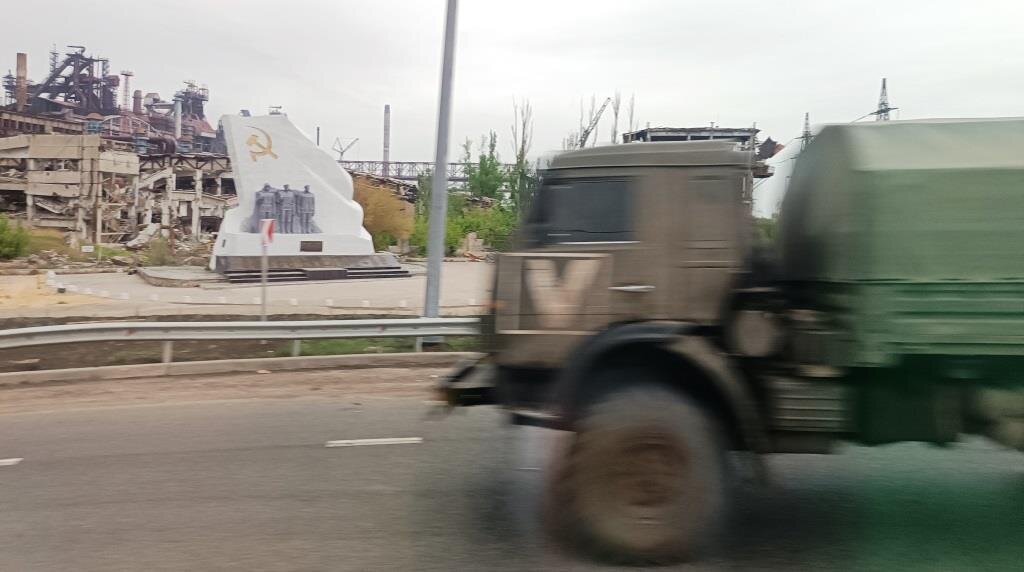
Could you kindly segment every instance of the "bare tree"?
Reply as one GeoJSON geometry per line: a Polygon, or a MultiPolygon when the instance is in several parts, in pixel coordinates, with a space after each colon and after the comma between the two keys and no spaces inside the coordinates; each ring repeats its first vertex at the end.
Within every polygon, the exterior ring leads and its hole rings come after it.
{"type": "Polygon", "coordinates": [[[525,99],[520,102],[513,99],[514,122],[511,127],[512,140],[514,147],[514,153],[516,165],[527,165],[527,156],[532,145],[533,129],[533,115],[532,106],[529,100],[525,99]]]}
{"type": "Polygon", "coordinates": [[[533,115],[532,106],[527,98],[518,103],[513,99],[514,120],[511,129],[515,159],[513,170],[508,176],[511,198],[514,206],[521,213],[527,209],[531,201],[536,179],[531,170],[527,155],[528,156],[532,144],[533,132],[533,115]]]}
{"type": "Polygon", "coordinates": [[[611,131],[611,143],[614,144],[618,143],[618,130],[619,116],[621,101],[621,95],[619,91],[616,91],[613,97],[611,105],[612,109],[613,119],[611,131]]]}
{"type": "Polygon", "coordinates": [[[627,111],[628,119],[628,128],[630,132],[634,132],[638,130],[638,121],[635,116],[635,92],[630,97],[627,111]]]}

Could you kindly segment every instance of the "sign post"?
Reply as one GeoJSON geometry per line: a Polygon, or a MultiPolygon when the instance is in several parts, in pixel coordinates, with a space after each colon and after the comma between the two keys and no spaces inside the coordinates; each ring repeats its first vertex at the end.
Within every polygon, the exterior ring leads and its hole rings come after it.
{"type": "Polygon", "coordinates": [[[261,321],[267,321],[267,306],[269,262],[268,261],[268,245],[272,243],[275,224],[275,219],[260,219],[260,226],[261,248],[261,321]]]}

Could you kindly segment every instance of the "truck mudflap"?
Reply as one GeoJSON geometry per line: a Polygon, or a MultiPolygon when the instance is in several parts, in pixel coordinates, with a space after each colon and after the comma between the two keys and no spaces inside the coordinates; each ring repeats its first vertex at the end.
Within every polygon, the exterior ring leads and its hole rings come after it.
{"type": "Polygon", "coordinates": [[[496,369],[489,356],[485,355],[481,357],[466,359],[455,365],[450,373],[441,380],[435,388],[438,399],[451,407],[495,404],[495,387],[496,369]]]}

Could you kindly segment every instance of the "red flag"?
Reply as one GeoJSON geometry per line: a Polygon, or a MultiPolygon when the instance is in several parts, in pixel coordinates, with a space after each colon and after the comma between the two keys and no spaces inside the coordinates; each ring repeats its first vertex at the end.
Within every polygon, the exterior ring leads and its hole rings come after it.
{"type": "Polygon", "coordinates": [[[275,219],[260,219],[260,233],[263,245],[268,245],[272,243],[273,239],[275,224],[275,219]]]}

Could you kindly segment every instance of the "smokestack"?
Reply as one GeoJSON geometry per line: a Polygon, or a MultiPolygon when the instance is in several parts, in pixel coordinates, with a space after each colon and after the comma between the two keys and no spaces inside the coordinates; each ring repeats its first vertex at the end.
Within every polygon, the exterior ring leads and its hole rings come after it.
{"type": "Polygon", "coordinates": [[[16,58],[16,109],[19,113],[24,111],[27,103],[27,53],[17,53],[16,58]]]}
{"type": "Polygon", "coordinates": [[[130,81],[134,74],[129,70],[122,70],[121,74],[123,77],[123,89],[122,94],[121,109],[123,113],[127,112],[129,108],[130,97],[131,92],[130,87],[130,81]]]}
{"type": "Polygon", "coordinates": [[[143,96],[141,90],[135,90],[133,94],[133,99],[132,112],[137,115],[141,115],[143,112],[143,96]]]}
{"type": "Polygon", "coordinates": [[[389,177],[389,166],[390,144],[390,105],[385,103],[384,110],[384,124],[383,147],[383,153],[382,164],[383,162],[382,175],[385,177],[389,177]]]}
{"type": "Polygon", "coordinates": [[[176,140],[181,138],[182,134],[182,102],[180,98],[175,98],[173,111],[174,123],[174,136],[176,140]]]}

